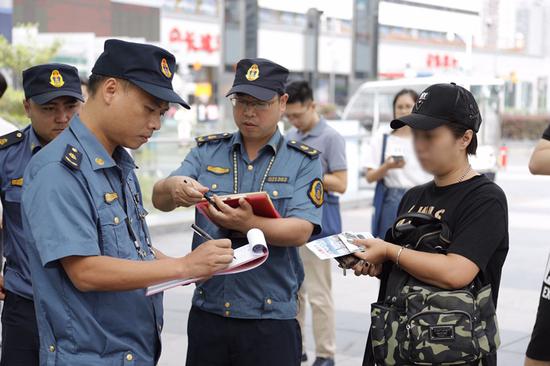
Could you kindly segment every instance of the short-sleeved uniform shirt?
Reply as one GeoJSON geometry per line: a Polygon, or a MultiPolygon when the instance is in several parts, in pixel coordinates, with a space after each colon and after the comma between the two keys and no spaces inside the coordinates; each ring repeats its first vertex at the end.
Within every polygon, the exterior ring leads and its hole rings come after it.
{"type": "MultiPolygon", "coordinates": [[[[171,176],[188,176],[197,180],[217,195],[263,191],[268,192],[276,208],[283,218],[294,217],[311,222],[315,227],[314,232],[321,230],[321,208],[316,206],[310,196],[312,185],[321,178],[321,165],[317,155],[310,155],[287,144],[278,129],[253,162],[248,158],[240,133],[224,134],[212,139],[198,139],[199,145],[191,150],[179,168],[173,172],[171,176]],[[234,162],[238,168],[235,175],[234,162]]],[[[270,254],[266,262],[256,269],[237,274],[225,276],[217,276],[197,286],[193,299],[193,305],[205,311],[227,317],[251,319],[295,319],[297,312],[297,292],[304,278],[302,264],[296,247],[279,247],[269,245],[270,254]]],[[[196,212],[196,223],[216,239],[230,237],[234,248],[244,245],[246,240],[240,239],[236,234],[217,226],[200,213],[196,212]]],[[[201,244],[203,239],[195,235],[193,239],[193,249],[201,244]]],[[[277,225],[277,221],[273,218],[273,225],[277,225]]]]}
{"type": "Polygon", "coordinates": [[[0,138],[0,142],[4,142],[5,148],[0,145],[0,172],[1,198],[3,207],[4,251],[6,262],[4,269],[4,285],[5,289],[27,299],[32,299],[32,291],[31,278],[28,260],[28,244],[25,240],[21,218],[21,196],[23,184],[23,176],[25,168],[32,157],[41,147],[39,139],[30,125],[21,131],[16,131],[0,138]]]}
{"type": "Polygon", "coordinates": [[[145,297],[145,289],[117,292],[97,291],[81,292],[72,284],[59,260],[71,256],[107,256],[135,261],[154,260],[153,250],[147,246],[149,235],[144,221],[146,213],[141,203],[141,192],[134,172],[135,164],[126,151],[119,146],[111,156],[76,114],[67,129],[38,153],[30,162],[24,176],[25,183],[22,196],[23,222],[29,248],[29,255],[40,340],[40,365],[130,365],[149,366],[155,364],[160,352],[159,336],[163,323],[162,296],[145,297]],[[142,252],[140,256],[134,242],[138,242],[142,252]]]}

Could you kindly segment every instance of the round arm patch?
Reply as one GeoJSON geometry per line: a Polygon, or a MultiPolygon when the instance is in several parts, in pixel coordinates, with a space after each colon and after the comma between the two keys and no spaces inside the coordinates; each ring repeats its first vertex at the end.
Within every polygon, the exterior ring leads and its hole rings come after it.
{"type": "Polygon", "coordinates": [[[308,196],[314,205],[318,208],[322,206],[324,202],[324,188],[321,179],[317,178],[310,183],[310,186],[308,192],[308,196]]]}

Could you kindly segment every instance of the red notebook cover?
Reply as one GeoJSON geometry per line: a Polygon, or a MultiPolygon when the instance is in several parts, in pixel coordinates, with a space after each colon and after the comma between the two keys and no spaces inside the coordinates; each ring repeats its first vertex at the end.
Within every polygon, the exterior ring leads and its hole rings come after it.
{"type": "MultiPolygon", "coordinates": [[[[252,192],[254,193],[232,194],[234,195],[219,196],[223,202],[231,207],[236,208],[239,206],[238,200],[244,197],[251,206],[252,206],[254,214],[258,216],[270,218],[282,218],[275,207],[268,193],[266,192],[252,192]]],[[[209,203],[204,198],[203,201],[196,204],[196,208],[204,215],[208,217],[207,212],[209,203]]]]}

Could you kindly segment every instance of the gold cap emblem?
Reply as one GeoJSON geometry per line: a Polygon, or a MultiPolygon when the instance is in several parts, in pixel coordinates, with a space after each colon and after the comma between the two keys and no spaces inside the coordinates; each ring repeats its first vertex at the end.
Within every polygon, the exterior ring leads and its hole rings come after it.
{"type": "Polygon", "coordinates": [[[51,72],[50,79],[50,84],[55,87],[58,88],[62,87],[64,85],[64,81],[62,76],[60,72],[58,70],[54,70],[51,72]]]}
{"type": "Polygon", "coordinates": [[[171,72],[167,62],[166,58],[163,58],[161,62],[161,70],[164,76],[168,77],[166,78],[171,78],[172,76],[172,72],[171,72]]]}
{"type": "Polygon", "coordinates": [[[259,68],[257,64],[253,64],[248,70],[246,74],[246,79],[249,81],[254,81],[258,79],[260,75],[260,73],[259,68]]]}

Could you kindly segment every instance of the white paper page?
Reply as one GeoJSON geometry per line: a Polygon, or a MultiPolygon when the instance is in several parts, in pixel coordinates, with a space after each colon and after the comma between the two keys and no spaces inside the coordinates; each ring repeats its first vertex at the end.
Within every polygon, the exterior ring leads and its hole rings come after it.
{"type": "MultiPolygon", "coordinates": [[[[235,257],[229,267],[222,271],[216,273],[215,276],[220,275],[226,275],[239,273],[253,269],[261,265],[267,260],[269,253],[264,234],[260,229],[250,229],[247,234],[248,244],[234,250],[234,257],[235,257]]],[[[200,277],[190,279],[174,280],[151,286],[148,287],[145,295],[150,296],[157,293],[162,292],[173,287],[182,286],[201,281],[200,277]]]]}

